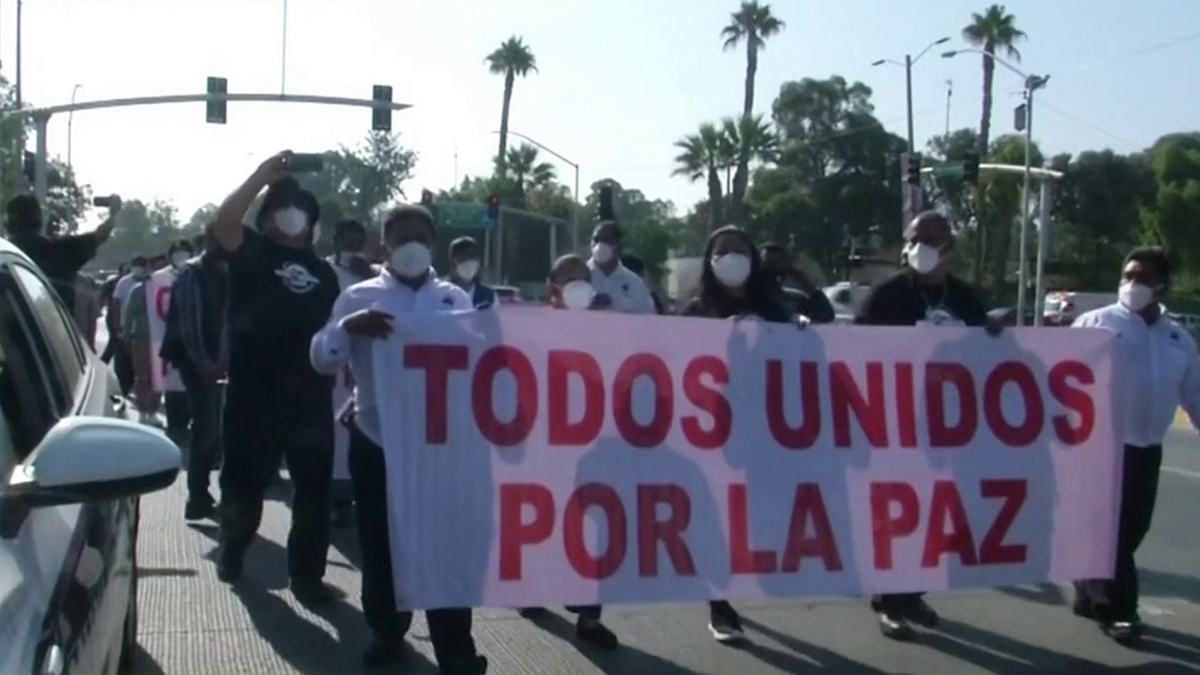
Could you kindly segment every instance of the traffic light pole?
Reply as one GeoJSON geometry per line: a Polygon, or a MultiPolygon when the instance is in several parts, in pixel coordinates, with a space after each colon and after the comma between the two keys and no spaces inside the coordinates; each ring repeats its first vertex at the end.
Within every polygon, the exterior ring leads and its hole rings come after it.
{"type": "Polygon", "coordinates": [[[47,189],[47,149],[46,130],[48,121],[52,114],[88,110],[174,103],[203,102],[213,99],[234,102],[263,102],[296,103],[374,108],[385,108],[395,111],[407,109],[411,105],[376,100],[314,95],[274,94],[260,94],[248,93],[213,96],[206,94],[189,94],[113,99],[81,102],[63,105],[17,110],[0,113],[0,120],[32,118],[35,122],[37,151],[35,165],[35,194],[40,202],[44,202],[47,189]]]}

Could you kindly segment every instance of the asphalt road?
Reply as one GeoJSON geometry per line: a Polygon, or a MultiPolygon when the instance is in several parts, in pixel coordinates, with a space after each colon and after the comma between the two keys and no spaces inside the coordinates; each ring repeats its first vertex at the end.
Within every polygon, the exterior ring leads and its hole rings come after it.
{"type": "MultiPolygon", "coordinates": [[[[605,655],[576,645],[569,616],[561,612],[537,625],[508,610],[483,610],[476,615],[476,635],[480,648],[492,661],[491,673],[649,675],[739,674],[744,675],[809,672],[852,674],[917,673],[1028,675],[1036,673],[1114,673],[1145,675],[1200,674],[1200,437],[1182,427],[1170,433],[1154,527],[1140,554],[1144,592],[1142,613],[1152,627],[1140,650],[1127,649],[1110,642],[1090,623],[1072,616],[1066,604],[1068,593],[1051,586],[934,595],[930,602],[943,614],[943,625],[914,644],[896,644],[881,638],[863,601],[839,599],[740,602],[751,641],[738,649],[713,643],[706,629],[707,614],[702,604],[606,607],[606,621],[624,643],[619,651],[605,655]]],[[[187,526],[182,519],[184,492],[182,477],[172,489],[144,499],[139,556],[141,573],[139,674],[337,674],[361,672],[360,655],[368,637],[358,609],[359,575],[354,565],[357,547],[353,530],[336,532],[328,580],[348,592],[346,600],[316,614],[297,605],[286,587],[284,541],[289,516],[285,487],[271,495],[260,536],[248,557],[245,577],[234,588],[217,581],[211,560],[216,532],[213,525],[187,526]]],[[[415,651],[409,663],[391,672],[434,673],[427,630],[419,618],[408,638],[415,651]]]]}

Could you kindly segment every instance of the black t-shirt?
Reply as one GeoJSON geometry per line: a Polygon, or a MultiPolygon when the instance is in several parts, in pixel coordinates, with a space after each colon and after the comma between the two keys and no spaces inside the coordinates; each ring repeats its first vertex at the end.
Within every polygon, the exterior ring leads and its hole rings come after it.
{"type": "Polygon", "coordinates": [[[9,240],[24,252],[43,272],[52,283],[66,306],[74,312],[75,288],[78,273],[96,254],[99,244],[99,240],[94,233],[59,237],[52,240],[39,233],[27,235],[13,234],[9,240]]]}
{"type": "Polygon", "coordinates": [[[945,283],[941,288],[924,287],[918,283],[913,272],[905,270],[898,273],[874,287],[860,309],[855,322],[859,324],[893,326],[913,326],[926,321],[932,324],[952,324],[956,321],[969,326],[984,326],[987,319],[986,310],[973,289],[966,283],[951,275],[947,275],[945,283]]]}
{"type": "Polygon", "coordinates": [[[784,287],[783,291],[785,306],[792,315],[805,315],[812,323],[819,324],[832,323],[836,317],[834,308],[826,295],[818,289],[808,292],[792,287],[784,287]]]}
{"type": "Polygon", "coordinates": [[[302,396],[330,391],[328,379],[312,369],[309,353],[311,339],[327,322],[340,291],[336,271],[309,248],[297,249],[278,244],[255,230],[246,228],[241,247],[229,256],[230,301],[228,319],[230,347],[229,381],[231,386],[262,388],[265,394],[284,396],[302,396]]]}

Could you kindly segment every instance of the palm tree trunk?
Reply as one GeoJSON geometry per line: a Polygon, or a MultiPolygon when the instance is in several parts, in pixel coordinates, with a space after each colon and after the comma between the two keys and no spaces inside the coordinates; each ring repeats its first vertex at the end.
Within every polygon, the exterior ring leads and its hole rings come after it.
{"type": "Polygon", "coordinates": [[[723,204],[722,197],[720,179],[718,171],[715,167],[709,169],[707,182],[708,186],[710,219],[710,232],[720,227],[724,224],[723,204]]]}
{"type": "Polygon", "coordinates": [[[506,158],[507,137],[510,106],[515,78],[514,70],[510,69],[506,72],[502,113],[499,137],[499,149],[497,162],[498,174],[500,178],[505,178],[507,169],[506,158]]]}
{"type": "Polygon", "coordinates": [[[751,115],[753,109],[755,80],[757,67],[757,48],[755,36],[749,34],[746,39],[747,51],[747,65],[745,83],[743,116],[747,116],[751,115]]]}
{"type": "Polygon", "coordinates": [[[981,160],[986,161],[989,145],[990,121],[992,110],[992,98],[995,63],[991,58],[983,56],[983,97],[979,139],[979,154],[981,160]]]}

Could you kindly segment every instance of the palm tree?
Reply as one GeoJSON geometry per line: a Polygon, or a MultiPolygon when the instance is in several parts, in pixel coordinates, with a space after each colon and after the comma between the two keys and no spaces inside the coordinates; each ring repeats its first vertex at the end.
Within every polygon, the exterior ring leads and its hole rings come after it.
{"type": "Polygon", "coordinates": [[[730,193],[729,221],[744,226],[744,197],[747,189],[749,176],[749,165],[751,161],[768,162],[777,159],[779,148],[779,140],[768,123],[764,122],[762,116],[757,116],[744,116],[737,120],[730,118],[724,119],[722,125],[722,136],[726,138],[728,144],[736,148],[737,168],[734,174],[730,193]]]}
{"type": "Polygon", "coordinates": [[[485,58],[491,74],[503,74],[505,78],[497,167],[499,177],[504,178],[506,173],[508,123],[511,99],[516,76],[526,76],[530,71],[537,72],[536,60],[534,55],[520,37],[512,36],[485,58]]]}
{"type": "MultiPolygon", "coordinates": [[[[761,5],[755,0],[744,0],[739,10],[731,15],[730,22],[720,33],[724,40],[724,49],[729,50],[745,43],[747,63],[744,90],[743,118],[749,118],[753,112],[755,80],[758,63],[758,52],[765,47],[765,40],[783,31],[785,23],[773,16],[769,5],[761,5]]],[[[738,156],[737,166],[730,195],[732,222],[741,225],[742,209],[748,177],[748,164],[751,158],[743,153],[738,156]]]]}
{"type": "Polygon", "coordinates": [[[675,146],[683,151],[674,159],[678,166],[672,174],[685,176],[694,182],[702,179],[706,180],[709,200],[710,230],[714,230],[724,224],[723,211],[723,202],[720,176],[722,135],[715,125],[705,122],[699,129],[698,133],[689,135],[676,142],[675,146]]]}
{"type": "Polygon", "coordinates": [[[507,150],[507,167],[513,171],[518,198],[523,201],[527,190],[545,188],[551,185],[556,177],[555,167],[548,162],[538,162],[538,149],[532,145],[524,144],[507,150]]]}
{"type": "Polygon", "coordinates": [[[732,49],[745,42],[747,57],[743,115],[750,115],[753,109],[755,76],[756,76],[758,51],[765,47],[765,40],[781,32],[785,26],[784,22],[772,16],[769,5],[759,5],[757,0],[743,1],[740,10],[732,14],[730,23],[722,30],[721,35],[725,39],[724,46],[726,50],[732,49]]]}
{"type": "MultiPolygon", "coordinates": [[[[973,13],[971,23],[963,29],[962,36],[967,42],[989,54],[996,54],[997,50],[1003,50],[1007,56],[1019,62],[1021,53],[1014,47],[1015,43],[1025,38],[1026,34],[1015,27],[1015,16],[1006,12],[1005,5],[994,4],[987,8],[983,14],[973,13]]],[[[990,56],[983,56],[983,99],[979,141],[979,157],[986,157],[989,146],[989,137],[992,108],[993,81],[995,66],[994,60],[990,56]]]]}

